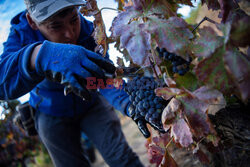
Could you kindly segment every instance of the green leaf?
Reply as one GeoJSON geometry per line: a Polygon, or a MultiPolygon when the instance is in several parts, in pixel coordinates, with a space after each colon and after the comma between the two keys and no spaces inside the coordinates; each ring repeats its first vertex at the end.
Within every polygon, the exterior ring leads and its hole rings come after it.
{"type": "Polygon", "coordinates": [[[192,50],[194,55],[198,57],[208,57],[215,52],[215,50],[223,45],[223,38],[217,35],[217,33],[210,27],[205,27],[201,29],[199,29],[199,38],[196,38],[193,43],[192,46],[192,50]]]}
{"type": "Polygon", "coordinates": [[[228,77],[227,72],[224,66],[223,57],[223,56],[225,53],[225,49],[223,48],[219,48],[213,55],[203,60],[196,66],[194,70],[198,79],[199,80],[207,85],[209,85],[219,90],[224,93],[231,93],[233,86],[233,84],[230,78],[228,77]]]}
{"type": "Polygon", "coordinates": [[[229,50],[225,53],[224,58],[226,69],[229,74],[229,75],[233,80],[238,89],[236,89],[240,92],[241,98],[242,100],[246,102],[250,97],[250,64],[249,60],[237,49],[235,48],[231,50],[229,50]]]}
{"type": "Polygon", "coordinates": [[[193,34],[191,32],[188,27],[188,24],[182,18],[174,17],[169,18],[168,20],[164,19],[159,19],[158,17],[150,16],[148,21],[144,24],[148,27],[144,28],[152,34],[152,40],[155,40],[160,48],[166,48],[168,52],[177,54],[187,60],[188,59],[188,55],[190,48],[190,39],[193,38],[193,34]]]}
{"type": "Polygon", "coordinates": [[[183,87],[191,91],[195,91],[193,90],[197,89],[198,85],[198,81],[196,77],[193,73],[189,72],[187,73],[183,76],[177,75],[175,79],[176,83],[177,83],[177,87],[183,87]]]}

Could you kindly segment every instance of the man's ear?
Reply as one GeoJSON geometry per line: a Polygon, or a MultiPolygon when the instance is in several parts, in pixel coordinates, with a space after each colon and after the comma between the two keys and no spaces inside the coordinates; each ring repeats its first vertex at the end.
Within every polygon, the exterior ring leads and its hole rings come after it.
{"type": "Polygon", "coordinates": [[[33,20],[29,13],[27,11],[26,16],[27,20],[30,26],[33,30],[38,30],[38,27],[35,21],[33,21],[33,20]]]}

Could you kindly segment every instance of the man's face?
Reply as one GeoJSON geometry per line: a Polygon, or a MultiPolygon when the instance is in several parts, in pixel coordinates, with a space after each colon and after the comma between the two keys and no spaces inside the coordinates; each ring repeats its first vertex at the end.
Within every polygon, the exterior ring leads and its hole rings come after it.
{"type": "Polygon", "coordinates": [[[73,9],[73,10],[68,13],[67,14],[65,17],[55,16],[44,23],[37,25],[38,28],[43,35],[50,41],[60,43],[65,43],[76,44],[80,33],[80,17],[76,8],[73,9]]]}

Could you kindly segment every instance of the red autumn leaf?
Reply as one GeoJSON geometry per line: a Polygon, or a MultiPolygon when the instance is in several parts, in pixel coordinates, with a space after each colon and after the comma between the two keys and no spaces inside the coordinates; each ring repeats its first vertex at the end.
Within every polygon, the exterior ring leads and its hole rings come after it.
{"type": "Polygon", "coordinates": [[[166,73],[164,73],[163,77],[164,81],[168,87],[173,88],[177,87],[176,86],[176,82],[171,78],[166,75],[166,73]]]}
{"type": "Polygon", "coordinates": [[[185,59],[188,59],[188,54],[190,50],[191,42],[190,44],[190,39],[193,38],[193,35],[189,29],[188,24],[181,18],[175,17],[171,17],[168,19],[159,19],[158,17],[154,16],[148,16],[148,21],[144,24],[146,25],[145,30],[152,34],[153,40],[155,40],[160,48],[166,48],[168,52],[175,53],[185,59]]]}
{"type": "Polygon", "coordinates": [[[216,10],[220,9],[220,3],[219,5],[218,0],[201,0],[202,4],[207,3],[205,4],[209,7],[207,8],[210,9],[216,10]]]}
{"type": "Polygon", "coordinates": [[[180,143],[180,145],[184,147],[188,147],[189,145],[193,143],[192,134],[188,125],[183,118],[179,118],[181,119],[177,119],[173,124],[171,130],[171,136],[173,136],[176,142],[180,143]]]}
{"type": "Polygon", "coordinates": [[[224,98],[222,93],[217,90],[211,88],[207,86],[203,86],[193,92],[193,96],[194,95],[200,100],[211,105],[217,105],[221,107],[217,108],[218,110],[225,107],[226,106],[226,102],[224,98]]]}
{"type": "Polygon", "coordinates": [[[162,159],[161,167],[178,167],[177,163],[176,162],[173,158],[166,149],[164,156],[163,161],[162,159]]]}
{"type": "Polygon", "coordinates": [[[133,6],[127,6],[129,7],[125,7],[125,11],[118,14],[117,17],[115,17],[112,23],[110,30],[112,32],[111,37],[116,38],[120,37],[127,28],[126,26],[132,22],[133,21],[137,19],[142,13],[136,10],[135,10],[133,6]]]}
{"type": "Polygon", "coordinates": [[[175,0],[176,2],[177,3],[191,6],[192,8],[193,6],[193,5],[191,1],[192,0],[175,0]]]}
{"type": "Polygon", "coordinates": [[[161,97],[165,99],[165,100],[169,100],[170,99],[174,96],[179,95],[184,93],[184,91],[180,89],[176,88],[171,88],[165,87],[163,88],[159,88],[155,89],[155,93],[156,95],[161,97]]]}
{"type": "Polygon", "coordinates": [[[169,127],[169,125],[173,123],[175,120],[179,112],[180,113],[182,109],[182,107],[180,101],[176,100],[178,99],[172,98],[170,102],[168,104],[163,111],[162,116],[162,123],[164,127],[165,131],[167,131],[169,127]]]}
{"type": "Polygon", "coordinates": [[[215,50],[223,45],[223,38],[217,35],[215,31],[210,27],[205,27],[201,29],[199,29],[199,38],[196,38],[193,43],[192,46],[192,50],[195,56],[202,57],[208,57],[215,52],[215,50]]]}
{"type": "Polygon", "coordinates": [[[150,163],[153,163],[151,164],[155,163],[157,167],[158,166],[159,166],[163,158],[165,151],[166,150],[156,145],[152,144],[150,146],[149,144],[148,155],[149,155],[149,159],[150,163]]]}
{"type": "Polygon", "coordinates": [[[131,24],[127,25],[127,28],[120,37],[121,47],[126,49],[128,52],[134,63],[138,64],[136,65],[146,66],[150,64],[149,61],[149,56],[151,56],[150,49],[151,51],[151,47],[150,42],[151,38],[150,34],[145,31],[144,28],[144,24],[140,24],[137,22],[132,22],[131,24]]]}
{"type": "Polygon", "coordinates": [[[230,77],[232,77],[233,81],[237,87],[241,95],[241,99],[246,102],[249,99],[250,95],[250,63],[248,59],[240,52],[235,48],[231,50],[229,50],[225,53],[224,58],[225,63],[227,72],[228,72],[230,77]]]}
{"type": "Polygon", "coordinates": [[[219,2],[222,14],[222,22],[226,22],[227,19],[230,13],[233,9],[237,7],[237,6],[233,0],[218,0],[218,2],[219,2]]]}
{"type": "Polygon", "coordinates": [[[199,138],[204,136],[208,135],[210,131],[210,127],[208,121],[207,123],[208,118],[206,112],[209,106],[210,105],[202,101],[197,98],[189,96],[185,96],[187,97],[182,97],[178,98],[182,103],[184,107],[183,113],[185,116],[188,122],[189,126],[194,133],[195,136],[199,138]]]}
{"type": "Polygon", "coordinates": [[[163,133],[165,134],[160,133],[159,136],[156,136],[152,138],[153,143],[160,147],[165,148],[165,147],[169,142],[171,139],[169,133],[163,133]]]}
{"type": "Polygon", "coordinates": [[[241,19],[234,22],[233,22],[230,34],[230,39],[234,45],[238,46],[245,47],[248,45],[250,45],[250,37],[249,39],[250,33],[250,16],[248,16],[241,18],[241,19]]]}
{"type": "Polygon", "coordinates": [[[102,18],[102,16],[100,11],[98,8],[96,0],[87,0],[86,6],[82,7],[80,11],[82,13],[86,16],[94,16],[95,20],[94,21],[94,30],[93,34],[92,34],[94,38],[97,45],[97,46],[95,49],[96,53],[98,51],[104,55],[105,56],[108,49],[107,38],[104,22],[102,18]]]}
{"type": "Polygon", "coordinates": [[[194,154],[197,158],[198,156],[198,158],[200,161],[201,162],[205,165],[209,165],[210,162],[207,155],[201,150],[200,149],[194,154]]]}
{"type": "Polygon", "coordinates": [[[216,52],[211,56],[207,58],[206,58],[200,62],[199,63],[194,69],[198,79],[199,80],[204,83],[208,85],[211,85],[212,87],[217,89],[224,93],[231,93],[232,91],[233,86],[234,86],[231,80],[228,76],[227,72],[224,66],[223,57],[223,56],[225,53],[224,49],[222,48],[218,48],[216,52]]]}

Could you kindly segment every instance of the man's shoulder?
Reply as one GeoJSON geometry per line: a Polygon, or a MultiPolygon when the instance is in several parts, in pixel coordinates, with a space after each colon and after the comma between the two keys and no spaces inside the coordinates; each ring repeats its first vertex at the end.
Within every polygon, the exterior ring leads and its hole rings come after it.
{"type": "Polygon", "coordinates": [[[23,11],[19,13],[11,19],[11,22],[10,22],[12,26],[17,26],[21,24],[23,25],[24,23],[27,24],[28,23],[26,17],[26,10],[23,11]]]}

